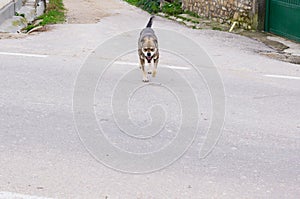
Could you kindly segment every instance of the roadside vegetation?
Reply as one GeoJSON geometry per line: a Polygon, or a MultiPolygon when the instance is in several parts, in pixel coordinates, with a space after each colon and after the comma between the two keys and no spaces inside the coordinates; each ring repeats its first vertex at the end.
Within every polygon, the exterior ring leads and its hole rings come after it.
{"type": "Polygon", "coordinates": [[[37,19],[41,19],[43,21],[39,24],[42,25],[52,24],[63,23],[65,20],[65,9],[63,4],[63,0],[49,0],[49,4],[47,5],[46,12],[37,19]]]}
{"type": "Polygon", "coordinates": [[[155,14],[159,12],[162,12],[168,15],[174,16],[184,13],[184,12],[181,7],[182,5],[182,4],[179,0],[175,0],[171,2],[169,2],[165,1],[165,2],[160,9],[160,0],[124,0],[127,2],[135,6],[139,7],[144,10],[150,13],[151,14],[155,14]]]}
{"type": "Polygon", "coordinates": [[[54,24],[63,23],[65,20],[65,10],[63,2],[63,0],[49,0],[49,2],[46,7],[45,13],[37,18],[37,20],[31,24],[28,25],[25,29],[26,33],[27,32],[33,29],[33,28],[42,27],[48,24],[54,24]]]}
{"type": "Polygon", "coordinates": [[[187,26],[194,29],[206,29],[221,30],[226,31],[229,29],[228,25],[224,24],[220,24],[219,22],[213,21],[206,18],[201,17],[197,14],[193,12],[189,11],[184,11],[182,8],[182,1],[180,0],[174,0],[164,1],[163,5],[160,5],[160,0],[123,0],[130,4],[140,8],[146,11],[151,14],[157,14],[164,17],[174,20],[187,26]]]}
{"type": "Polygon", "coordinates": [[[200,18],[197,14],[189,11],[184,11],[182,8],[182,4],[181,0],[164,1],[163,5],[160,5],[160,0],[124,0],[130,4],[140,8],[146,11],[151,14],[157,14],[157,13],[171,19],[178,18],[179,18],[185,21],[190,21],[196,24],[200,22],[197,20],[193,20],[193,18],[200,18]],[[189,17],[184,17],[186,16],[191,16],[189,17]]]}
{"type": "Polygon", "coordinates": [[[151,14],[156,14],[160,12],[161,12],[167,15],[168,16],[173,16],[181,18],[183,18],[183,17],[178,15],[183,14],[187,14],[191,16],[191,17],[200,18],[197,14],[189,11],[184,11],[182,8],[182,4],[181,0],[175,0],[169,1],[171,2],[165,1],[162,6],[161,8],[160,5],[160,0],[124,0],[127,2],[135,6],[139,7],[144,10],[150,13],[151,14]]]}

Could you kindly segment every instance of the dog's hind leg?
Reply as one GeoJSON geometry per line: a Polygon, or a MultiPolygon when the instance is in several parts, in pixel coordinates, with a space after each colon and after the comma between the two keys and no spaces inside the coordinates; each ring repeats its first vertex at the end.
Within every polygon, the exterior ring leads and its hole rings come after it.
{"type": "Polygon", "coordinates": [[[144,59],[140,59],[140,61],[142,72],[143,78],[143,82],[149,82],[149,79],[147,78],[147,74],[145,70],[145,60],[144,59]]]}

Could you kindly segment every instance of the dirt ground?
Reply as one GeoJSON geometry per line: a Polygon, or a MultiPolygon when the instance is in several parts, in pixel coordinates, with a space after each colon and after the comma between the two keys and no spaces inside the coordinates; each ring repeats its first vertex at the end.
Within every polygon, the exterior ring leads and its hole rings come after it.
{"type": "Polygon", "coordinates": [[[64,4],[67,11],[66,16],[67,14],[67,23],[74,24],[82,24],[95,23],[99,22],[101,18],[109,16],[116,14],[115,12],[111,12],[112,10],[116,11],[122,7],[122,4],[118,3],[118,0],[75,0],[77,1],[71,0],[63,0],[64,4]]]}
{"type": "Polygon", "coordinates": [[[1,33],[0,31],[0,39],[14,39],[23,38],[27,35],[23,34],[19,34],[7,33],[1,33]]]}

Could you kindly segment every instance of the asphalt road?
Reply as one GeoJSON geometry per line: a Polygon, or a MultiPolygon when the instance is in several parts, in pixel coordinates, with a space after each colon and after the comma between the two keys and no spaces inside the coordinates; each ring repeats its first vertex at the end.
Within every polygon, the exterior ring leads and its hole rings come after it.
{"type": "MultiPolygon", "coordinates": [[[[273,51],[259,42],[237,35],[212,30],[192,30],[166,19],[156,18],[154,25],[162,46],[170,47],[163,50],[157,78],[151,80],[152,84],[143,84],[137,65],[136,52],[128,52],[115,60],[115,53],[137,44],[113,42],[119,39],[116,35],[129,31],[143,28],[148,19],[149,15],[130,6],[125,6],[119,10],[114,10],[115,15],[105,18],[96,24],[65,24],[52,26],[49,31],[18,39],[10,39],[0,40],[0,185],[0,198],[181,198],[297,198],[300,194],[300,66],[275,60],[259,55],[257,51],[273,51]],[[205,68],[213,62],[221,77],[215,76],[215,82],[223,81],[225,98],[218,100],[225,103],[225,116],[223,129],[217,144],[206,158],[199,158],[200,149],[207,138],[207,131],[214,118],[214,113],[220,114],[221,109],[213,109],[213,99],[207,83],[205,74],[200,75],[181,57],[172,53],[174,42],[170,42],[174,36],[174,31],[190,39],[205,51],[194,51],[182,43],[183,53],[201,53],[202,62],[198,63],[200,68],[205,68]],[[100,151],[105,144],[93,120],[89,118],[92,112],[109,143],[131,154],[136,153],[153,154],[150,158],[133,159],[129,156],[117,156],[119,151],[100,151]],[[155,155],[156,151],[163,150],[165,145],[176,143],[174,153],[155,155]],[[184,155],[177,160],[177,150],[183,150],[193,141],[184,155]],[[200,122],[194,138],[191,133],[196,122],[200,122]],[[161,29],[169,31],[170,37],[159,35],[161,29]],[[96,88],[88,87],[89,83],[98,81],[96,88]],[[127,88],[136,88],[135,92],[125,93],[127,88]],[[140,175],[120,171],[141,171],[140,175]],[[110,41],[111,46],[103,48],[105,41],[110,41]],[[85,128],[95,134],[92,140],[89,134],[85,128]],[[176,160],[170,165],[159,163],[176,160]],[[142,131],[128,132],[134,129],[149,129],[142,131]],[[88,68],[85,74],[82,70],[92,65],[97,67],[88,68]],[[109,66],[102,65],[108,61],[113,63],[109,66]],[[193,97],[197,100],[198,112],[193,97]],[[83,80],[78,79],[83,73],[83,80]],[[178,77],[185,77],[180,82],[178,77]],[[91,92],[95,98],[90,99],[91,92]],[[180,135],[176,132],[183,129],[180,135]],[[134,139],[139,136],[145,139],[134,139]],[[160,135],[152,135],[156,131],[160,135]]],[[[124,33],[125,41],[136,41],[135,34],[124,33]]]]}

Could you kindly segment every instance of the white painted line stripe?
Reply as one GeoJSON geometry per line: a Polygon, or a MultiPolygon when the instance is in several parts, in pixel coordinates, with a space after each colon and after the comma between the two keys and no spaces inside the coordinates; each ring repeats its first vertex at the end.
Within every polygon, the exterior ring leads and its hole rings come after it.
{"type": "Polygon", "coordinates": [[[122,64],[127,65],[139,66],[139,64],[137,63],[126,62],[120,61],[115,61],[114,64],[124,65],[122,64]]]}
{"type": "Polygon", "coordinates": [[[295,76],[291,76],[279,75],[265,75],[263,76],[269,77],[278,78],[287,79],[291,79],[300,80],[300,77],[295,76]]]}
{"type": "Polygon", "coordinates": [[[36,196],[27,195],[21,194],[10,192],[0,192],[0,199],[51,199],[49,198],[48,198],[36,196]]]}
{"type": "MultiPolygon", "coordinates": [[[[181,70],[189,70],[191,69],[187,67],[175,66],[167,65],[159,64],[159,67],[163,67],[172,69],[181,70]]],[[[139,65],[138,63],[128,62],[119,61],[115,61],[114,64],[125,65],[139,66],[139,65]]]]}
{"type": "Polygon", "coordinates": [[[15,56],[19,56],[32,57],[45,58],[49,56],[47,55],[34,54],[20,53],[14,53],[4,52],[0,52],[0,55],[4,55],[15,56]]]}
{"type": "Polygon", "coordinates": [[[190,70],[190,68],[186,67],[177,66],[165,65],[159,65],[162,67],[171,68],[169,69],[183,70],[190,70]]]}

